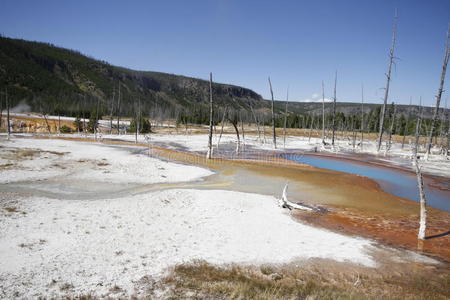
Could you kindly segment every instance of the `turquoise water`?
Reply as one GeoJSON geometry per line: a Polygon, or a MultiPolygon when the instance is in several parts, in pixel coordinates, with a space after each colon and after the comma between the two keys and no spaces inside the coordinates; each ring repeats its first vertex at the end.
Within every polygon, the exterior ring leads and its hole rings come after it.
{"type": "MultiPolygon", "coordinates": [[[[383,190],[387,192],[403,198],[419,201],[419,195],[417,187],[417,179],[415,175],[393,169],[380,167],[375,165],[371,165],[337,159],[320,157],[311,155],[306,155],[288,154],[284,157],[290,160],[306,164],[325,169],[327,169],[364,176],[373,179],[378,182],[383,190]]],[[[425,191],[428,205],[446,211],[450,211],[450,192],[443,191],[428,185],[429,181],[425,179],[425,191]]]]}

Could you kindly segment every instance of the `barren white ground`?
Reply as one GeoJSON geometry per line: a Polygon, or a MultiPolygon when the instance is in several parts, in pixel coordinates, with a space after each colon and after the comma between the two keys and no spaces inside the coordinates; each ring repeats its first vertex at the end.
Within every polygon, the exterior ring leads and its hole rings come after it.
{"type": "MultiPolygon", "coordinates": [[[[320,257],[372,266],[377,265],[368,252],[375,246],[371,240],[349,237],[295,222],[287,212],[276,206],[276,197],[217,190],[176,189],[124,194],[113,192],[119,187],[193,180],[210,175],[210,170],[167,162],[129,151],[141,148],[116,147],[87,143],[58,140],[14,139],[7,141],[1,136],[0,145],[0,184],[1,191],[0,202],[0,298],[24,297],[29,298],[74,295],[91,292],[99,296],[118,296],[141,295],[150,283],[149,278],[161,276],[168,267],[195,259],[203,259],[212,263],[280,263],[309,258],[320,257]],[[3,191],[5,187],[38,183],[44,186],[48,183],[82,181],[88,190],[99,184],[109,184],[111,191],[101,190],[107,197],[100,198],[71,199],[75,191],[63,185],[51,185],[52,197],[33,193],[20,195],[3,191]],[[17,150],[41,150],[17,157],[17,150]]],[[[410,254],[409,259],[431,260],[410,254]]]]}
{"type": "MultiPolygon", "coordinates": [[[[382,151],[378,154],[375,140],[365,140],[362,149],[358,146],[354,147],[352,141],[339,137],[334,148],[322,146],[322,140],[319,138],[299,136],[287,136],[285,144],[282,136],[278,136],[278,149],[275,151],[315,151],[329,153],[362,153],[369,154],[380,160],[396,165],[400,165],[407,168],[412,167],[411,161],[412,145],[414,141],[409,137],[402,149],[401,143],[393,142],[389,153],[385,155],[385,144],[383,142],[382,151]]],[[[148,135],[150,143],[156,143],[169,148],[181,148],[187,151],[207,152],[207,134],[196,134],[194,130],[185,135],[181,129],[177,134],[174,129],[172,134],[154,134],[148,135]]],[[[439,176],[450,177],[450,157],[439,154],[439,148],[433,148],[428,160],[421,160],[421,164],[423,171],[430,174],[439,176]]],[[[254,135],[245,135],[244,143],[241,136],[241,148],[244,147],[247,151],[258,150],[274,150],[271,138],[266,128],[266,138],[261,137],[261,139],[254,135]]],[[[219,149],[224,149],[225,145],[237,144],[236,134],[224,134],[220,139],[219,149]]],[[[111,138],[131,141],[135,141],[135,135],[102,135],[106,139],[111,138]]],[[[219,134],[214,134],[213,139],[214,150],[217,146],[219,139],[219,134]]],[[[139,142],[146,142],[144,134],[137,137],[139,142]]],[[[359,136],[357,137],[356,144],[360,143],[359,136]]],[[[419,151],[424,151],[424,149],[419,149],[419,151]]]]}

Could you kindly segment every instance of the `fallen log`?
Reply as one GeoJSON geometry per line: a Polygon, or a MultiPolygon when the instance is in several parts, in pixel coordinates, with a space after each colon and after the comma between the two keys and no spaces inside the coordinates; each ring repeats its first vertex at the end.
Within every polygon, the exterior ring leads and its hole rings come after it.
{"type": "Polygon", "coordinates": [[[308,205],[303,203],[296,203],[289,201],[287,197],[288,184],[287,182],[285,186],[283,189],[282,197],[279,199],[278,204],[280,207],[290,209],[288,210],[296,209],[300,210],[309,211],[319,212],[321,213],[328,212],[329,210],[323,207],[319,206],[308,205]]]}

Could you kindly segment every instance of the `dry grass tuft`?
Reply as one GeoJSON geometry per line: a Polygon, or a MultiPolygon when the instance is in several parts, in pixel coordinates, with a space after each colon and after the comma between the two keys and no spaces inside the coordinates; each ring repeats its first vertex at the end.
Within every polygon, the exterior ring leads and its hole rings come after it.
{"type": "Polygon", "coordinates": [[[445,297],[450,294],[450,278],[448,272],[425,271],[411,272],[410,267],[400,267],[400,271],[393,273],[389,271],[326,261],[318,264],[311,264],[307,263],[300,266],[262,266],[258,268],[233,265],[225,267],[214,266],[202,261],[196,261],[191,263],[176,266],[167,277],[162,280],[161,285],[165,287],[170,298],[211,299],[354,299],[449,299],[445,297]],[[274,274],[280,275],[275,278],[274,274]]]}
{"type": "MultiPolygon", "coordinates": [[[[352,290],[347,290],[337,285],[328,285],[311,278],[297,278],[293,273],[289,274],[280,270],[276,270],[278,274],[284,274],[281,279],[274,280],[270,277],[255,269],[233,265],[229,267],[220,267],[214,266],[202,261],[197,261],[190,264],[180,265],[175,267],[170,275],[163,280],[164,284],[170,287],[170,296],[174,298],[184,298],[187,296],[194,299],[198,299],[202,298],[211,299],[215,298],[222,299],[304,299],[308,297],[311,299],[332,299],[343,298],[362,299],[364,295],[352,290]]],[[[269,272],[268,268],[264,268],[265,272],[269,272]]]]}
{"type": "Polygon", "coordinates": [[[0,169],[6,169],[15,165],[12,163],[7,163],[5,164],[0,164],[0,169]]]}
{"type": "Polygon", "coordinates": [[[7,212],[14,213],[19,212],[16,207],[7,207],[3,209],[7,211],[7,212]]]}

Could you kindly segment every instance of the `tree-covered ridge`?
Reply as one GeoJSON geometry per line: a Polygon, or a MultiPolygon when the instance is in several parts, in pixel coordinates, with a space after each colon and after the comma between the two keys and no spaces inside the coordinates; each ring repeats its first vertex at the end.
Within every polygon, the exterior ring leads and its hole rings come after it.
{"type": "MultiPolygon", "coordinates": [[[[109,111],[113,96],[117,99],[119,94],[119,84],[122,103],[121,107],[123,115],[131,114],[136,99],[140,99],[143,105],[143,111],[158,110],[160,114],[164,113],[173,115],[175,111],[187,107],[207,104],[209,90],[208,82],[204,80],[177,75],[155,72],[136,71],[111,65],[106,62],[97,60],[83,55],[79,52],[58,47],[50,44],[0,37],[0,87],[3,91],[6,86],[13,106],[21,102],[30,105],[32,110],[50,112],[57,110],[70,115],[77,111],[84,110],[88,111],[95,107],[98,99],[101,108],[105,113],[109,111]]],[[[215,103],[222,104],[239,105],[260,107],[265,105],[260,95],[249,89],[232,85],[220,84],[213,84],[215,103]]]]}

